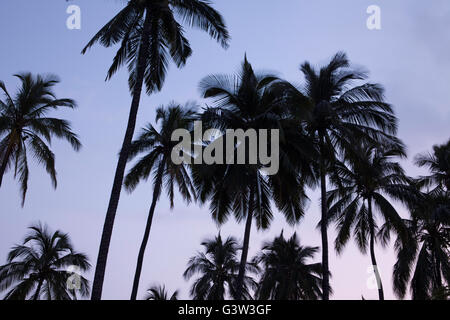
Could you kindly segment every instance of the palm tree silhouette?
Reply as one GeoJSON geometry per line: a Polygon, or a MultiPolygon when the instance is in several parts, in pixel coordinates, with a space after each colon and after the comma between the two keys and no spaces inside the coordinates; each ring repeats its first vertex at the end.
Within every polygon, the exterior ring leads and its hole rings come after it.
{"type": "MultiPolygon", "coordinates": [[[[194,166],[193,173],[199,199],[203,202],[210,201],[210,210],[215,221],[220,224],[225,223],[232,212],[239,223],[246,218],[243,247],[237,285],[237,299],[241,298],[249,247],[251,228],[254,219],[259,229],[267,229],[273,217],[271,205],[272,199],[291,225],[297,223],[304,214],[303,209],[307,198],[304,192],[303,183],[297,173],[297,164],[291,161],[289,152],[298,148],[291,146],[296,139],[289,135],[280,142],[280,167],[277,174],[269,176],[263,173],[264,167],[258,159],[257,164],[232,164],[224,158],[223,164],[205,165],[194,166]]],[[[204,126],[224,131],[228,129],[256,130],[257,134],[259,129],[275,129],[281,131],[280,136],[288,135],[289,130],[284,130],[284,124],[290,120],[286,110],[282,105],[279,90],[280,85],[274,85],[281,82],[276,76],[265,74],[255,74],[246,56],[238,76],[214,75],[205,78],[201,83],[202,95],[206,98],[214,98],[214,106],[206,108],[201,117],[204,126]]],[[[245,146],[246,159],[251,158],[249,142],[245,146]]],[[[232,145],[237,146],[236,142],[232,140],[232,145]]]]}
{"type": "Polygon", "coordinates": [[[124,8],[96,34],[83,50],[83,54],[97,42],[106,47],[110,47],[120,42],[121,45],[108,72],[107,79],[111,78],[123,64],[127,64],[130,73],[129,84],[133,97],[126,131],[118,161],[101,239],[93,286],[92,299],[97,300],[101,299],[102,290],[110,242],[126,166],[135,128],[142,88],[144,83],[148,94],[158,91],[162,88],[165,78],[170,57],[178,67],[183,66],[192,52],[188,41],[185,37],[183,27],[175,17],[179,18],[184,23],[208,32],[210,36],[218,41],[223,47],[227,47],[229,36],[223,19],[219,13],[211,7],[209,1],[199,0],[130,0],[124,8]]]}
{"type": "Polygon", "coordinates": [[[149,237],[156,204],[161,194],[164,183],[171,203],[171,209],[174,205],[174,188],[177,183],[179,192],[188,203],[195,197],[195,191],[187,168],[183,163],[179,165],[173,163],[171,157],[172,151],[177,144],[171,140],[172,134],[176,129],[185,129],[191,131],[193,126],[193,121],[195,114],[195,106],[187,104],[184,108],[174,103],[167,108],[161,107],[157,109],[156,119],[156,123],[161,122],[161,127],[160,132],[150,124],[144,129],[138,139],[131,144],[129,155],[129,160],[132,160],[140,154],[145,153],[129,172],[126,177],[124,183],[127,190],[131,192],[136,188],[140,181],[148,179],[150,175],[154,175],[153,190],[153,197],[150,208],[143,238],[138,257],[136,269],[131,296],[131,300],[136,300],[145,251],[149,237]]]}
{"type": "Polygon", "coordinates": [[[397,120],[390,105],[384,102],[383,89],[379,84],[360,84],[356,82],[367,79],[367,73],[350,67],[349,61],[345,53],[338,52],[327,65],[317,70],[308,62],[302,64],[301,69],[306,81],[304,89],[300,90],[293,86],[287,87],[286,94],[287,100],[293,110],[298,109],[304,110],[306,100],[312,110],[309,117],[300,119],[300,125],[308,132],[311,139],[316,144],[319,155],[317,163],[317,172],[320,177],[321,195],[321,219],[323,282],[323,299],[328,301],[330,288],[329,280],[328,241],[327,229],[328,221],[326,198],[327,189],[326,178],[337,155],[352,148],[351,138],[361,141],[380,142],[390,140],[400,143],[393,135],[397,130],[397,120]]]}
{"type": "Polygon", "coordinates": [[[22,201],[22,206],[24,205],[28,184],[29,171],[28,164],[28,154],[31,153],[38,163],[43,165],[51,178],[54,189],[57,185],[54,154],[50,149],[48,145],[53,137],[67,140],[77,152],[81,146],[76,134],[72,132],[68,121],[47,116],[50,111],[61,107],[76,108],[76,103],[70,99],[57,99],[52,88],[60,82],[56,76],[33,76],[30,72],[14,75],[22,82],[15,96],[9,94],[4,83],[0,80],[0,88],[4,94],[4,101],[0,100],[0,188],[5,172],[9,167],[14,166],[14,176],[18,176],[21,185],[22,201]]]}
{"type": "Polygon", "coordinates": [[[408,284],[411,279],[410,287],[413,299],[419,300],[432,299],[440,296],[445,298],[445,286],[443,277],[448,286],[450,282],[450,264],[449,260],[450,240],[450,193],[448,188],[450,179],[449,170],[450,166],[450,142],[440,146],[434,146],[432,154],[419,154],[415,159],[416,165],[428,167],[431,175],[419,177],[414,186],[420,190],[426,189],[410,201],[411,220],[404,220],[413,236],[409,242],[401,242],[397,239],[397,261],[394,267],[394,291],[401,299],[405,296],[408,284]]]}
{"type": "Polygon", "coordinates": [[[6,293],[5,299],[10,300],[42,299],[53,300],[75,300],[78,295],[85,297],[89,295],[89,283],[80,273],[91,269],[86,255],[75,251],[68,235],[58,231],[52,233],[44,226],[39,224],[29,228],[31,231],[22,244],[13,247],[8,256],[8,263],[0,267],[0,291],[10,290],[6,293]]]}
{"type": "Polygon", "coordinates": [[[316,300],[320,298],[322,294],[321,287],[321,281],[322,267],[320,263],[307,263],[307,259],[313,259],[319,248],[315,247],[301,246],[296,233],[288,240],[284,239],[283,232],[277,237],[273,241],[265,243],[260,254],[255,257],[253,262],[258,265],[262,264],[261,276],[256,294],[258,299],[265,300],[271,299],[276,300],[316,300]]]}
{"type": "MultiPolygon", "coordinates": [[[[185,280],[190,280],[196,273],[201,275],[194,283],[191,288],[191,295],[194,300],[224,300],[227,295],[233,298],[237,297],[236,285],[238,278],[239,263],[237,258],[238,244],[235,238],[229,236],[224,242],[220,234],[214,239],[203,241],[204,252],[200,252],[189,260],[187,269],[184,273],[185,280]]],[[[242,296],[246,299],[251,299],[251,295],[249,289],[256,287],[256,283],[250,276],[245,276],[243,285],[242,296]]],[[[249,272],[257,272],[257,267],[252,264],[246,264],[246,270],[249,272]]]]}
{"type": "MultiPolygon", "coordinates": [[[[348,166],[341,162],[335,164],[339,188],[328,192],[327,196],[329,209],[328,213],[330,221],[337,221],[338,233],[335,243],[336,252],[341,253],[350,238],[353,229],[357,245],[361,252],[365,254],[369,245],[370,255],[372,264],[377,282],[380,300],[384,300],[384,294],[382,282],[375,255],[375,249],[376,237],[379,229],[375,213],[379,213],[384,223],[380,234],[384,234],[385,239],[389,238],[389,232],[394,231],[406,241],[408,233],[402,219],[395,208],[385,196],[387,195],[396,200],[408,201],[413,195],[414,191],[410,186],[410,179],[405,175],[404,171],[398,162],[394,162],[394,159],[406,156],[402,148],[394,148],[369,145],[355,145],[353,152],[349,152],[347,159],[348,166]]],[[[332,175],[332,180],[337,178],[332,175]]]]}
{"type": "Polygon", "coordinates": [[[424,193],[416,202],[411,205],[411,210],[412,220],[406,220],[405,222],[413,235],[412,239],[405,243],[397,240],[396,244],[397,250],[397,261],[394,267],[394,290],[397,295],[402,298],[405,296],[409,282],[411,279],[410,287],[413,300],[427,300],[440,293],[445,287],[443,280],[444,279],[447,286],[450,284],[450,264],[449,260],[450,240],[450,192],[440,191],[436,192],[424,193]]]}
{"type": "Polygon", "coordinates": [[[148,293],[145,299],[146,300],[153,300],[158,301],[169,300],[173,301],[178,300],[178,291],[175,291],[169,298],[169,294],[166,289],[164,285],[162,286],[153,286],[147,290],[148,293]]]}

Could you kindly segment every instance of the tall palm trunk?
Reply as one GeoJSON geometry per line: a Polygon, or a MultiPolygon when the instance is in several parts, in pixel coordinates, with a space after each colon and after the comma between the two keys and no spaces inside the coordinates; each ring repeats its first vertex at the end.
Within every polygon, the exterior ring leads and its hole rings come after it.
{"type": "Polygon", "coordinates": [[[39,296],[43,282],[43,281],[42,277],[41,279],[39,279],[38,285],[36,291],[34,295],[33,300],[37,300],[39,296]]]}
{"type": "Polygon", "coordinates": [[[6,151],[3,159],[1,164],[0,171],[0,187],[1,187],[4,174],[5,173],[9,158],[11,156],[13,149],[13,145],[14,144],[10,143],[6,151]]]}
{"type": "Polygon", "coordinates": [[[326,172],[324,152],[324,139],[322,135],[320,138],[320,168],[321,190],[321,227],[322,249],[322,282],[323,300],[329,300],[329,268],[328,237],[327,233],[328,223],[327,202],[326,195],[327,191],[326,184],[326,172]]]}
{"type": "Polygon", "coordinates": [[[370,252],[372,264],[377,283],[379,295],[379,300],[384,300],[384,294],[382,282],[381,277],[379,272],[375,255],[375,249],[374,251],[375,243],[375,232],[373,216],[372,211],[372,201],[370,197],[368,200],[369,217],[370,239],[370,252]]]}
{"type": "Polygon", "coordinates": [[[250,236],[253,219],[253,197],[254,195],[252,190],[250,193],[250,199],[248,208],[247,219],[245,229],[243,247],[242,251],[238,277],[236,286],[236,299],[241,301],[243,290],[244,280],[248,255],[250,236]]]}
{"type": "MultiPolygon", "coordinates": [[[[120,196],[126,165],[133,136],[135,129],[137,116],[141,95],[145,71],[145,66],[146,56],[150,45],[148,36],[143,36],[140,48],[139,47],[138,65],[136,79],[136,83],[133,92],[133,97],[131,105],[127,127],[116,170],[108,207],[104,224],[98,256],[92,290],[91,300],[101,300],[104,279],[109,249],[115,218],[120,196]]],[[[142,35],[148,35],[151,30],[151,16],[147,11],[142,35]]]]}
{"type": "MultiPolygon", "coordinates": [[[[131,300],[133,301],[137,299],[137,295],[139,284],[143,263],[146,247],[148,242],[152,224],[155,208],[160,194],[162,181],[163,171],[164,167],[163,165],[159,167],[157,180],[155,184],[155,188],[153,193],[153,197],[145,229],[144,235],[139,252],[137,262],[133,284],[131,296],[131,300]]],[[[161,164],[164,164],[165,159],[161,164]]]]}

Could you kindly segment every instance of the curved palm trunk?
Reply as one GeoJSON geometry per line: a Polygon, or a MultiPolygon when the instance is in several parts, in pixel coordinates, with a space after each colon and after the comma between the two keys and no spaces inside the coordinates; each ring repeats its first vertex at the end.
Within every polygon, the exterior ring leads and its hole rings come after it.
{"type": "Polygon", "coordinates": [[[329,267],[328,238],[327,231],[328,223],[327,202],[326,195],[327,191],[326,186],[326,172],[324,154],[324,146],[323,137],[320,138],[321,143],[320,168],[321,190],[321,227],[322,249],[322,282],[323,300],[329,300],[329,267]]]}
{"type": "MultiPolygon", "coordinates": [[[[130,148],[136,124],[137,115],[140,101],[145,71],[145,59],[150,45],[149,41],[149,37],[143,37],[138,58],[138,67],[136,83],[133,93],[133,97],[126,131],[121,150],[116,170],[108,207],[104,224],[96,267],[92,290],[91,300],[100,300],[102,293],[105,272],[114,222],[118,205],[124,176],[130,148]]],[[[143,34],[149,34],[151,30],[151,20],[150,15],[147,11],[144,26],[143,34]]]]}
{"type": "Polygon", "coordinates": [[[143,263],[146,247],[148,242],[152,224],[152,222],[157,201],[158,195],[154,194],[147,221],[143,239],[141,245],[138,256],[136,269],[133,284],[131,296],[131,300],[136,301],[139,284],[143,263]]]}
{"type": "Polygon", "coordinates": [[[379,295],[379,300],[384,300],[384,294],[382,282],[381,277],[379,272],[375,255],[375,249],[374,251],[375,241],[375,235],[373,219],[372,210],[372,201],[369,197],[368,201],[370,232],[370,252],[372,264],[377,283],[379,295]]]}
{"type": "Polygon", "coordinates": [[[236,300],[242,300],[243,287],[247,261],[248,255],[250,237],[251,229],[253,218],[253,192],[251,192],[249,204],[246,224],[245,228],[243,248],[242,251],[238,277],[236,286],[236,300]]]}
{"type": "Polygon", "coordinates": [[[35,293],[33,299],[33,300],[37,300],[39,296],[43,283],[43,279],[40,279],[35,293]]]}

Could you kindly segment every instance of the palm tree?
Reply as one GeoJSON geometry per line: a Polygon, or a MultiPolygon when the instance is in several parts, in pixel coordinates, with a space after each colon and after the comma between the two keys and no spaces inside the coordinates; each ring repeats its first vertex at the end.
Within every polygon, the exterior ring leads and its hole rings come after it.
{"type": "Polygon", "coordinates": [[[317,300],[322,296],[321,285],[321,281],[322,267],[320,263],[307,263],[307,259],[313,259],[319,248],[315,247],[301,246],[296,233],[288,240],[284,239],[283,232],[271,242],[265,243],[260,254],[254,258],[254,264],[263,264],[261,277],[256,294],[260,300],[266,300],[270,299],[277,300],[317,300]]]}
{"type": "MultiPolygon", "coordinates": [[[[194,300],[224,300],[226,296],[237,298],[236,284],[238,279],[239,262],[237,258],[238,244],[235,238],[229,236],[224,242],[220,234],[214,239],[203,241],[204,252],[200,252],[189,260],[187,269],[184,273],[185,280],[190,280],[196,273],[201,275],[193,284],[191,290],[191,295],[194,300]]],[[[256,283],[250,276],[245,276],[242,296],[246,299],[251,299],[251,295],[249,289],[256,287],[256,283]]],[[[246,268],[248,272],[257,272],[257,267],[252,264],[247,264],[246,268]]]]}
{"type": "Polygon", "coordinates": [[[0,291],[9,290],[4,298],[8,300],[44,299],[51,300],[68,300],[77,299],[78,294],[83,297],[89,296],[89,282],[80,274],[89,270],[90,266],[87,256],[75,251],[68,235],[58,231],[52,233],[44,226],[39,224],[28,228],[32,231],[25,239],[22,245],[17,245],[13,247],[8,256],[8,263],[0,267],[0,291]]]}
{"type": "MultiPolygon", "coordinates": [[[[271,205],[271,199],[291,224],[297,223],[304,214],[303,209],[307,198],[304,192],[303,183],[297,173],[298,166],[291,161],[292,153],[301,155],[303,145],[293,146],[292,141],[305,141],[297,131],[292,135],[288,134],[291,128],[287,124],[290,120],[286,109],[282,106],[279,91],[281,81],[275,76],[266,74],[256,74],[246,57],[237,76],[213,75],[206,78],[201,82],[202,94],[204,98],[214,98],[214,105],[207,108],[201,117],[203,125],[223,132],[229,129],[255,130],[258,135],[260,129],[280,130],[280,168],[276,175],[265,175],[263,171],[265,167],[259,160],[254,164],[232,164],[224,158],[223,164],[205,165],[194,166],[193,174],[199,198],[203,202],[210,201],[210,210],[215,221],[220,224],[225,223],[232,212],[239,223],[246,218],[243,247],[237,285],[237,299],[241,298],[249,247],[251,228],[254,219],[259,229],[267,229],[273,217],[271,205]]],[[[255,155],[250,154],[250,143],[245,143],[246,160],[255,155]]],[[[236,141],[232,141],[232,145],[237,146],[236,141]]],[[[241,144],[238,148],[245,148],[241,144]]],[[[222,136],[225,141],[228,137],[222,136]]]]}
{"type": "Polygon", "coordinates": [[[4,94],[4,100],[0,100],[0,188],[5,172],[9,167],[14,166],[14,176],[18,176],[21,185],[22,201],[22,206],[24,205],[28,184],[29,171],[28,160],[29,151],[37,161],[45,167],[51,178],[54,189],[57,185],[55,165],[55,156],[46,143],[50,144],[52,137],[66,139],[77,152],[81,146],[76,134],[71,131],[70,123],[65,120],[48,117],[48,113],[52,110],[64,107],[75,108],[77,103],[70,99],[57,99],[53,90],[54,86],[60,82],[56,76],[33,76],[30,72],[14,75],[21,81],[21,85],[14,97],[9,94],[4,83],[0,80],[0,88],[4,94]]]}
{"type": "Polygon", "coordinates": [[[335,163],[339,188],[328,192],[329,220],[337,222],[338,234],[335,243],[336,252],[341,253],[350,238],[352,231],[355,236],[358,247],[364,255],[367,251],[367,246],[369,246],[371,260],[377,282],[380,300],[384,300],[384,292],[380,274],[378,268],[375,253],[375,246],[378,227],[376,213],[380,215],[384,223],[382,232],[387,239],[391,230],[393,230],[404,239],[407,239],[407,231],[402,219],[395,208],[386,197],[386,195],[398,200],[406,201],[414,196],[414,191],[410,186],[410,180],[405,174],[399,163],[394,161],[395,158],[404,157],[405,153],[402,149],[376,146],[372,145],[355,145],[354,151],[347,159],[348,166],[341,162],[335,163]]]}
{"type": "Polygon", "coordinates": [[[415,159],[415,163],[420,167],[427,167],[431,171],[431,175],[427,176],[424,176],[419,179],[422,185],[427,187],[434,186],[438,188],[446,190],[450,190],[450,140],[445,144],[433,147],[433,153],[429,154],[422,154],[418,155],[415,159]]]}
{"type": "Polygon", "coordinates": [[[83,54],[97,42],[106,47],[110,47],[120,42],[121,45],[108,72],[107,79],[111,78],[123,64],[127,63],[130,74],[129,83],[132,94],[132,100],[126,132],[119,157],[104,225],[97,262],[93,286],[92,299],[97,300],[101,299],[102,290],[110,242],[126,166],[135,128],[141,93],[144,81],[148,95],[162,88],[165,78],[170,57],[178,67],[183,66],[192,52],[188,41],[185,37],[182,25],[177,21],[175,17],[179,18],[183,22],[207,32],[223,46],[227,47],[229,36],[223,19],[219,13],[211,7],[209,1],[201,0],[129,0],[126,6],[96,34],[83,50],[83,54]]]}
{"type": "Polygon", "coordinates": [[[450,285],[450,193],[446,191],[423,193],[421,198],[420,198],[411,205],[411,210],[412,220],[405,221],[412,234],[414,235],[411,241],[405,242],[396,241],[397,253],[398,257],[394,269],[394,290],[397,295],[402,298],[405,296],[409,282],[411,279],[410,287],[413,300],[426,300],[436,298],[445,294],[445,287],[450,285]]]}
{"type": "Polygon", "coordinates": [[[150,208],[143,238],[138,257],[136,269],[131,296],[131,300],[136,300],[145,251],[149,237],[156,204],[161,194],[164,183],[171,203],[171,209],[174,205],[174,188],[177,183],[179,192],[188,203],[195,197],[195,191],[188,171],[186,165],[182,164],[178,165],[173,162],[171,157],[172,151],[178,142],[171,141],[173,130],[180,129],[192,130],[194,115],[195,117],[195,106],[187,104],[184,108],[174,103],[167,108],[161,107],[157,109],[156,119],[156,123],[161,122],[161,127],[160,132],[150,124],[144,129],[138,139],[132,143],[129,154],[129,161],[135,158],[140,154],[144,154],[129,172],[126,177],[124,182],[125,186],[128,191],[133,191],[142,180],[148,180],[149,176],[153,174],[153,197],[150,208]]]}
{"type": "Polygon", "coordinates": [[[301,70],[305,77],[306,82],[302,91],[291,85],[286,92],[287,102],[295,112],[296,109],[304,109],[305,98],[312,109],[308,118],[302,117],[299,121],[317,147],[318,156],[317,167],[321,190],[321,219],[323,282],[323,299],[328,301],[330,292],[329,277],[328,244],[327,228],[328,224],[328,219],[326,198],[327,188],[327,176],[337,155],[350,149],[352,145],[349,141],[350,137],[362,141],[380,142],[387,140],[392,140],[398,142],[392,135],[396,133],[397,127],[397,120],[390,105],[384,102],[383,89],[380,85],[368,83],[364,84],[356,83],[367,79],[367,73],[350,67],[350,63],[345,53],[339,51],[327,65],[317,70],[308,62],[302,63],[301,70]]]}
{"type": "Polygon", "coordinates": [[[434,292],[433,293],[432,300],[449,300],[450,298],[450,287],[442,287],[442,288],[434,292]]]}
{"type": "Polygon", "coordinates": [[[161,286],[152,286],[152,287],[148,289],[148,294],[145,299],[146,300],[153,300],[158,301],[169,300],[173,301],[178,300],[178,291],[175,291],[169,298],[169,294],[166,290],[165,286],[161,286]]]}

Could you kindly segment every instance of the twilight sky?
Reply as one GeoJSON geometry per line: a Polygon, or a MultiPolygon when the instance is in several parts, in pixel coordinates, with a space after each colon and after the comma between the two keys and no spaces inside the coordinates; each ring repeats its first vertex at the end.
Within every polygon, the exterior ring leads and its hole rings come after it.
{"type": "MultiPolygon", "coordinates": [[[[302,0],[224,0],[215,2],[215,7],[225,16],[232,38],[230,49],[225,51],[204,33],[187,29],[194,53],[185,68],[178,70],[172,64],[163,92],[142,99],[137,128],[153,120],[156,107],[174,100],[183,103],[190,100],[199,100],[198,84],[202,77],[212,73],[232,73],[236,71],[246,52],[255,69],[277,71],[284,79],[301,84],[302,80],[298,67],[305,59],[317,65],[324,63],[339,50],[345,50],[355,65],[362,65],[371,71],[370,81],[382,83],[386,89],[387,100],[394,105],[400,121],[399,136],[407,143],[409,158],[404,165],[409,175],[424,173],[410,164],[413,156],[447,140],[450,135],[450,3],[446,0],[421,1],[417,0],[318,0],[314,1],[302,0]],[[382,30],[370,32],[366,26],[366,8],[373,4],[380,5],[382,12],[382,30]]],[[[26,207],[21,209],[18,183],[7,173],[0,194],[0,264],[4,264],[9,249],[24,238],[27,226],[36,221],[46,222],[52,229],[60,229],[69,233],[77,250],[87,253],[94,266],[119,148],[123,136],[131,100],[128,90],[126,69],[121,70],[110,82],[103,82],[115,50],[95,47],[84,57],[79,52],[96,32],[123,7],[122,1],[100,0],[74,0],[73,4],[79,5],[82,13],[82,30],[67,30],[66,24],[68,4],[62,0],[1,0],[0,5],[0,78],[13,93],[18,83],[12,74],[22,71],[57,74],[63,81],[56,88],[57,96],[74,98],[80,104],[78,110],[53,113],[71,121],[84,146],[80,153],[73,152],[67,144],[55,140],[52,147],[55,152],[59,186],[55,192],[43,168],[32,165],[26,207]]],[[[188,260],[199,249],[202,239],[216,235],[219,229],[210,219],[207,207],[185,206],[180,200],[171,212],[166,198],[162,197],[157,208],[141,280],[140,298],[151,284],[164,283],[170,291],[180,289],[181,298],[188,298],[189,284],[181,277],[188,260]]],[[[129,299],[136,259],[151,198],[151,185],[143,184],[132,194],[122,193],[112,240],[104,288],[104,299],[129,299]]],[[[377,291],[368,286],[370,257],[361,255],[352,242],[339,257],[331,249],[330,266],[335,299],[377,299],[377,291]]],[[[297,228],[286,226],[281,215],[275,212],[275,219],[269,232],[257,232],[254,227],[251,240],[250,257],[258,252],[263,241],[271,239],[283,229],[289,237],[296,229],[304,245],[320,246],[320,234],[316,226],[319,219],[319,200],[317,192],[310,191],[311,202],[305,217],[297,228]]],[[[394,298],[391,287],[392,266],[395,260],[392,248],[377,247],[376,251],[387,298],[394,298]]],[[[222,235],[242,238],[244,226],[232,221],[221,227],[222,235]]],[[[330,233],[330,243],[334,242],[334,232],[330,233]]]]}

